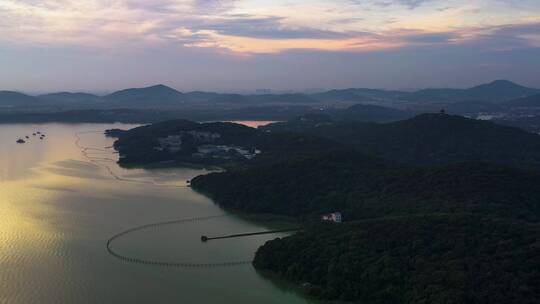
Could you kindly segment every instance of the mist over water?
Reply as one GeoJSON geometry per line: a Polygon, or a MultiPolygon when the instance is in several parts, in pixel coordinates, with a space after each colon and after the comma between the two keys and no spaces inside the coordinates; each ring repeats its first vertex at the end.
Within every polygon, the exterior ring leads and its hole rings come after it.
{"type": "MultiPolygon", "coordinates": [[[[216,215],[225,213],[207,198],[186,187],[186,181],[206,171],[193,169],[127,170],[118,167],[114,161],[118,157],[110,147],[114,139],[104,137],[102,131],[109,128],[129,128],[133,126],[118,124],[64,124],[18,125],[0,125],[0,303],[268,303],[306,303],[307,301],[291,290],[283,288],[257,274],[250,264],[228,267],[160,267],[129,263],[111,256],[106,249],[106,241],[115,234],[130,228],[155,222],[216,215]],[[31,135],[38,130],[46,135],[44,141],[31,135]],[[27,135],[31,138],[24,144],[17,144],[16,140],[27,135]]],[[[204,243],[200,242],[200,235],[217,235],[259,231],[265,228],[230,215],[218,218],[163,226],[136,231],[116,240],[112,245],[115,251],[133,258],[182,263],[218,263],[251,260],[256,249],[266,241],[281,235],[263,235],[204,243]]]]}

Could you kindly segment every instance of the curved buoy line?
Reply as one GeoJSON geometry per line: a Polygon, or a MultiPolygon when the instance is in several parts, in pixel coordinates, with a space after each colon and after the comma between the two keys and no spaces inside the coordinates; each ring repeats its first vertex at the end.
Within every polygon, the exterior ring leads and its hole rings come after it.
{"type": "MultiPolygon", "coordinates": [[[[169,225],[208,220],[227,216],[224,214],[218,215],[174,220],[147,224],[128,229],[114,235],[107,240],[106,247],[108,253],[118,259],[130,263],[146,265],[166,267],[189,268],[204,268],[219,267],[234,266],[250,264],[254,261],[251,260],[233,261],[227,262],[205,263],[192,263],[177,261],[163,261],[131,257],[115,251],[112,247],[113,242],[126,235],[139,231],[152,228],[169,225]]],[[[100,162],[116,162],[116,160],[104,157],[98,157],[90,155],[92,154],[104,154],[109,155],[109,151],[105,149],[90,147],[85,147],[80,144],[81,139],[79,134],[92,133],[100,133],[103,131],[86,131],[75,133],[76,140],[75,144],[81,151],[84,156],[91,162],[99,166],[106,168],[110,175],[119,181],[136,183],[151,184],[156,186],[169,187],[186,187],[184,186],[179,186],[160,184],[153,182],[148,182],[123,178],[115,174],[113,170],[108,166],[100,162]],[[95,152],[88,152],[90,151],[97,151],[95,152]]]]}
{"type": "MultiPolygon", "coordinates": [[[[127,262],[138,264],[167,267],[201,268],[216,267],[236,266],[240,265],[251,264],[252,260],[211,263],[193,263],[169,261],[162,261],[137,258],[122,254],[114,250],[112,247],[113,242],[118,239],[131,233],[151,228],[169,225],[209,220],[227,216],[224,214],[219,215],[181,219],[147,224],[128,229],[114,235],[107,240],[106,247],[108,253],[118,259],[127,262]]],[[[109,174],[115,179],[124,182],[144,184],[149,184],[162,187],[188,187],[186,186],[180,186],[170,185],[124,178],[119,176],[110,167],[102,162],[112,162],[116,163],[116,160],[110,158],[94,156],[95,155],[110,155],[109,151],[105,149],[92,147],[84,147],[81,143],[81,134],[102,133],[103,131],[95,130],[97,131],[85,131],[75,133],[76,140],[75,144],[81,151],[84,157],[90,162],[106,169],[109,174]]]]}
{"type": "Polygon", "coordinates": [[[127,262],[138,264],[167,267],[198,268],[222,267],[243,265],[252,263],[252,260],[250,260],[209,263],[192,263],[177,261],[163,261],[139,258],[132,257],[119,253],[112,248],[112,244],[115,240],[134,232],[157,227],[175,224],[203,221],[227,216],[224,213],[219,215],[175,220],[154,223],[138,226],[118,233],[113,236],[107,241],[106,248],[109,254],[120,260],[127,262]]]}
{"type": "Polygon", "coordinates": [[[86,147],[81,144],[81,140],[82,140],[80,135],[84,134],[95,133],[101,133],[104,131],[95,130],[91,131],[76,132],[75,135],[76,140],[75,145],[80,149],[83,156],[90,162],[105,169],[111,177],[119,181],[132,183],[143,184],[148,184],[161,187],[174,188],[185,188],[189,186],[185,185],[172,185],[168,184],[158,183],[154,181],[145,181],[133,179],[126,178],[122,177],[115,173],[113,169],[108,165],[103,162],[116,163],[117,161],[113,159],[106,157],[93,156],[97,154],[100,155],[110,155],[110,151],[102,148],[90,147],[86,147]]]}

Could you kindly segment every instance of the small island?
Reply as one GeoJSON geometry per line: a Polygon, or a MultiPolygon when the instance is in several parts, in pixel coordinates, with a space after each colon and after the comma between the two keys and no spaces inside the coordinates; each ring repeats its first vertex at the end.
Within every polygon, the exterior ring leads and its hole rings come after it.
{"type": "Polygon", "coordinates": [[[316,151],[332,149],[336,144],[329,140],[306,134],[274,134],[257,129],[234,123],[225,122],[199,123],[186,120],[173,120],[135,128],[127,131],[115,129],[107,130],[105,135],[117,138],[113,146],[120,154],[119,164],[125,166],[141,166],[154,165],[159,163],[176,164],[188,164],[222,166],[240,165],[244,164],[277,160],[295,155],[299,155],[316,151]]]}

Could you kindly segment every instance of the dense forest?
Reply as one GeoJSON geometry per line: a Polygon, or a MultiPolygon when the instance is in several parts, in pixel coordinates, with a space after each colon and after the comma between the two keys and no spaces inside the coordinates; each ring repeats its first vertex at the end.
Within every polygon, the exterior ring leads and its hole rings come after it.
{"type": "Polygon", "coordinates": [[[384,219],[336,225],[332,224],[318,225],[290,237],[269,241],[258,250],[254,264],[257,268],[271,271],[301,285],[308,294],[321,299],[351,301],[362,303],[482,303],[490,304],[537,303],[540,296],[540,230],[540,226],[488,217],[465,215],[433,215],[384,219]]]}
{"type": "Polygon", "coordinates": [[[540,254],[540,173],[487,163],[473,162],[424,167],[404,167],[348,150],[269,165],[234,170],[197,177],[191,182],[194,188],[208,195],[226,209],[252,213],[266,213],[294,216],[304,224],[304,230],[292,236],[269,241],[257,251],[254,264],[258,270],[273,272],[301,286],[305,292],[318,299],[351,301],[365,303],[535,303],[540,295],[540,263],[536,257],[540,254]],[[320,223],[320,214],[336,211],[342,212],[344,224],[320,223]]]}
{"type": "MultiPolygon", "coordinates": [[[[258,149],[263,153],[256,158],[260,161],[281,160],[308,153],[315,154],[345,146],[350,146],[366,154],[405,164],[424,165],[469,161],[483,161],[507,164],[524,168],[540,167],[540,136],[512,127],[450,115],[438,114],[425,114],[409,119],[386,123],[362,122],[364,118],[361,113],[374,111],[382,115],[375,115],[381,120],[390,120],[406,113],[361,107],[362,111],[352,107],[346,110],[311,113],[290,121],[273,124],[257,129],[231,123],[200,123],[184,120],[171,120],[137,128],[122,133],[116,132],[119,139],[115,144],[121,155],[121,164],[140,165],[163,161],[202,162],[191,157],[199,145],[185,135],[183,142],[185,149],[171,153],[155,150],[159,138],[191,131],[216,133],[221,137],[211,144],[220,145],[235,145],[250,149],[258,149]]],[[[224,164],[221,160],[207,160],[213,164],[224,164]]]]}
{"type": "Polygon", "coordinates": [[[426,167],[411,167],[397,166],[376,158],[366,156],[353,150],[346,150],[300,159],[295,159],[273,164],[199,176],[192,180],[192,187],[208,195],[217,203],[226,208],[247,212],[280,214],[308,220],[321,214],[338,210],[342,212],[345,220],[354,220],[387,216],[432,213],[478,213],[537,221],[540,216],[540,173],[480,162],[472,162],[426,167]]]}
{"type": "Polygon", "coordinates": [[[254,262],[256,269],[275,273],[297,284],[314,298],[365,303],[535,303],[540,295],[539,281],[540,225],[540,136],[517,129],[445,114],[431,114],[389,123],[371,123],[348,120],[335,115],[312,113],[295,120],[256,129],[230,123],[199,123],[183,120],[168,121],[124,131],[110,131],[110,135],[120,137],[115,144],[124,160],[136,164],[181,158],[182,153],[192,153],[197,145],[175,154],[161,154],[152,149],[165,136],[199,132],[219,135],[212,144],[252,147],[264,151],[253,159],[227,166],[227,170],[191,179],[191,186],[228,210],[254,214],[272,214],[296,218],[303,227],[302,231],[288,237],[269,241],[257,251],[254,262]],[[340,224],[321,222],[321,214],[340,211],[344,222],[340,224]]]}
{"type": "Polygon", "coordinates": [[[374,123],[343,121],[322,121],[320,117],[310,119],[296,120],[268,125],[262,129],[273,133],[288,132],[308,133],[330,139],[348,145],[353,145],[365,153],[379,156],[383,158],[400,162],[414,164],[433,164],[476,160],[503,163],[526,167],[532,166],[540,167],[540,136],[517,128],[499,125],[491,122],[469,119],[461,116],[438,114],[423,114],[413,118],[389,123],[374,123]]]}

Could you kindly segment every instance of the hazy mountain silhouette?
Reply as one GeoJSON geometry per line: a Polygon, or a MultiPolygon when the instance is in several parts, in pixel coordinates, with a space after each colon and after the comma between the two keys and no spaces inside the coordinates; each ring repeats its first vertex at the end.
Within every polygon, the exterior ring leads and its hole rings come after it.
{"type": "Polygon", "coordinates": [[[201,103],[264,104],[308,104],[320,102],[359,102],[370,103],[392,101],[406,101],[414,103],[427,103],[439,104],[461,102],[504,102],[533,95],[540,94],[540,90],[522,86],[506,80],[497,80],[490,83],[477,86],[467,89],[426,89],[413,92],[360,88],[354,88],[338,90],[331,90],[324,92],[312,94],[305,94],[297,93],[248,95],[197,91],[183,93],[162,84],[147,87],[124,89],[102,97],[92,94],[63,92],[40,95],[36,97],[12,91],[0,91],[0,104],[13,106],[42,101],[64,103],[87,103],[101,100],[105,104],[113,106],[130,107],[153,107],[178,105],[184,103],[196,104],[201,103]]]}
{"type": "Polygon", "coordinates": [[[184,100],[183,93],[161,84],[148,87],[140,88],[134,88],[118,91],[103,97],[105,100],[117,103],[137,105],[147,105],[149,106],[159,104],[163,104],[178,103],[184,100]]]}
{"type": "Polygon", "coordinates": [[[191,91],[193,92],[188,92],[183,94],[183,96],[187,102],[195,103],[200,102],[207,102],[222,95],[224,94],[222,94],[213,92],[197,91],[191,91]]]}
{"type": "Polygon", "coordinates": [[[52,102],[65,102],[74,103],[81,102],[85,103],[90,102],[99,102],[101,99],[101,97],[93,94],[85,93],[57,92],[59,93],[55,93],[45,94],[37,96],[39,99],[52,102]]]}
{"type": "Polygon", "coordinates": [[[272,124],[262,128],[274,132],[295,132],[308,133],[324,137],[341,143],[355,146],[367,153],[395,161],[407,163],[421,164],[442,163],[477,160],[521,165],[528,164],[540,165],[540,136],[530,133],[518,128],[503,126],[491,122],[471,119],[459,116],[436,114],[422,114],[410,119],[383,124],[359,122],[341,122],[318,124],[317,123],[300,125],[295,121],[272,124]]]}
{"type": "Polygon", "coordinates": [[[211,103],[245,103],[249,102],[249,98],[246,96],[238,94],[217,94],[217,95],[207,101],[211,103]]]}
{"type": "Polygon", "coordinates": [[[24,94],[18,92],[10,91],[0,91],[0,105],[7,106],[11,106],[22,105],[31,104],[37,102],[37,100],[35,97],[24,94]]]}
{"type": "Polygon", "coordinates": [[[400,91],[384,90],[375,89],[359,88],[348,88],[350,89],[333,90],[309,95],[312,96],[311,97],[321,101],[330,101],[353,102],[364,102],[386,100],[396,99],[403,95],[408,93],[400,91]]]}
{"type": "Polygon", "coordinates": [[[312,103],[317,101],[304,94],[296,93],[289,93],[287,94],[274,94],[252,95],[248,96],[249,100],[255,103],[312,103]]]}
{"type": "Polygon", "coordinates": [[[506,103],[507,106],[514,107],[540,107],[540,94],[535,94],[537,95],[533,95],[525,97],[512,100],[506,103]]]}
{"type": "Polygon", "coordinates": [[[448,88],[438,89],[425,89],[407,94],[401,97],[402,100],[417,102],[454,102],[471,100],[493,102],[502,102],[535,94],[540,93],[540,90],[526,87],[519,85],[507,80],[497,80],[486,84],[479,85],[468,89],[452,89],[448,88]]]}

